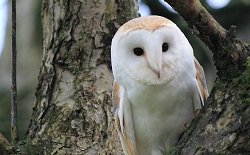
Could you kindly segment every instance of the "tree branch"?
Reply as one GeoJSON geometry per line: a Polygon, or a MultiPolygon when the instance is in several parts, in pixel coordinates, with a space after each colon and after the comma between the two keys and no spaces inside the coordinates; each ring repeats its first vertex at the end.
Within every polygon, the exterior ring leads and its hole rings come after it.
{"type": "Polygon", "coordinates": [[[16,78],[16,56],[17,52],[16,47],[16,0],[12,0],[12,51],[11,49],[12,59],[11,71],[12,81],[11,92],[12,96],[11,107],[11,136],[12,142],[14,145],[17,141],[18,139],[17,116],[17,95],[16,78]]]}
{"type": "Polygon", "coordinates": [[[201,4],[199,0],[184,0],[180,1],[172,0],[164,0],[167,2],[183,17],[190,27],[195,34],[197,36],[208,46],[213,53],[214,60],[218,71],[218,77],[222,80],[228,81],[237,76],[244,71],[245,67],[245,63],[247,58],[250,54],[249,45],[243,43],[238,39],[236,38],[235,33],[235,28],[233,27],[228,31],[223,28],[208,12],[201,4]]]}
{"type": "Polygon", "coordinates": [[[0,154],[9,154],[14,153],[14,147],[12,147],[12,146],[4,136],[0,133],[0,154]]]}

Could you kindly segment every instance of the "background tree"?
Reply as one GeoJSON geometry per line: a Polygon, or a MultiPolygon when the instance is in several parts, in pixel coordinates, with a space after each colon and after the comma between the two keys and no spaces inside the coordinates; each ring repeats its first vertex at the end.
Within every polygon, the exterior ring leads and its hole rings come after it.
{"type": "MultiPolygon", "coordinates": [[[[22,139],[27,130],[32,111],[32,107],[34,100],[35,89],[38,82],[37,78],[41,61],[42,49],[42,31],[41,16],[40,12],[41,8],[41,1],[27,0],[23,0],[21,1],[17,1],[17,45],[18,49],[17,60],[17,77],[18,99],[18,125],[20,138],[22,139]]],[[[11,8],[9,8],[9,13],[8,30],[4,49],[0,55],[0,132],[8,138],[10,137],[10,90],[11,78],[10,47],[11,43],[10,39],[11,33],[11,26],[10,22],[11,8]]],[[[4,4],[10,7],[11,1],[7,0],[4,4]]],[[[0,10],[4,7],[0,5],[0,10]]],[[[2,24],[2,19],[0,19],[2,24]]]]}
{"type": "MultiPolygon", "coordinates": [[[[43,38],[43,57],[39,77],[39,83],[36,92],[36,99],[31,122],[28,133],[24,140],[19,143],[20,153],[29,154],[50,153],[65,153],[102,154],[120,154],[121,149],[117,140],[113,127],[113,120],[112,106],[110,98],[110,92],[112,80],[112,76],[109,69],[110,53],[109,49],[112,36],[116,31],[119,26],[128,20],[137,16],[137,4],[133,1],[118,1],[114,2],[106,1],[101,2],[83,1],[61,1],[43,0],[42,15],[44,33],[43,38]]],[[[206,17],[199,9],[203,10],[197,0],[185,0],[178,4],[173,1],[168,1],[184,18],[188,22],[189,26],[198,37],[199,35],[215,54],[215,61],[218,69],[219,77],[208,102],[208,106],[202,111],[203,115],[201,115],[194,120],[194,123],[182,138],[177,147],[169,152],[187,154],[221,153],[248,154],[250,123],[249,118],[249,66],[245,65],[246,57],[249,53],[248,45],[241,42],[236,38],[233,31],[227,31],[223,29],[223,35],[216,35],[218,31],[218,27],[208,32],[211,27],[206,27],[206,19],[212,19],[206,17]],[[199,4],[198,7],[190,5],[191,4],[199,4]]],[[[178,16],[170,12],[168,18],[172,16],[178,16]]],[[[11,149],[10,144],[5,147],[11,149]]]]}

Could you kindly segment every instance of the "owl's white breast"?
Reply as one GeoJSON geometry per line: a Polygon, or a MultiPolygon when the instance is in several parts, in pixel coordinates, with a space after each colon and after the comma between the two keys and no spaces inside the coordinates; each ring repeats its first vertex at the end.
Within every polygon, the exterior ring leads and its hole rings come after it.
{"type": "Polygon", "coordinates": [[[147,155],[148,152],[164,152],[168,148],[174,145],[185,128],[184,124],[190,122],[192,118],[193,113],[192,106],[192,97],[196,90],[195,89],[196,83],[194,73],[191,69],[190,73],[182,72],[176,76],[173,80],[165,84],[159,85],[144,85],[135,80],[128,78],[129,83],[126,84],[126,88],[129,100],[130,100],[132,105],[132,109],[135,131],[136,138],[139,144],[143,155],[147,155]]]}

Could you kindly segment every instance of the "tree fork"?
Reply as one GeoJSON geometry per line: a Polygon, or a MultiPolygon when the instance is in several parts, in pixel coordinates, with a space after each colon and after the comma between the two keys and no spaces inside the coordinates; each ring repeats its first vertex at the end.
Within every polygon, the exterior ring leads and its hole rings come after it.
{"type": "Polygon", "coordinates": [[[196,36],[198,36],[209,48],[213,53],[215,64],[218,71],[217,74],[220,80],[231,80],[234,78],[239,76],[245,69],[245,63],[250,53],[249,45],[240,41],[235,35],[234,28],[233,26],[229,31],[223,28],[209,13],[202,5],[199,0],[184,0],[180,1],[172,0],[164,0],[167,2],[183,17],[196,36]]]}

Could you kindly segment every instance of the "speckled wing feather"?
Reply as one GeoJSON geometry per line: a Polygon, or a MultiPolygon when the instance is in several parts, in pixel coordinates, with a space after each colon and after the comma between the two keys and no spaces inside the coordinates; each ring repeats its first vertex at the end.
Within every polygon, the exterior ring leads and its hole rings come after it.
{"type": "Polygon", "coordinates": [[[112,96],[113,97],[113,101],[115,105],[116,109],[115,114],[115,127],[118,133],[125,155],[136,155],[137,153],[136,146],[135,142],[136,142],[135,138],[135,134],[133,124],[133,118],[130,103],[127,97],[127,95],[124,89],[115,81],[114,80],[112,96]]]}
{"type": "Polygon", "coordinates": [[[209,94],[208,93],[206,82],[205,75],[202,67],[196,59],[196,57],[194,61],[195,65],[196,73],[196,77],[198,85],[198,89],[201,102],[201,105],[204,106],[204,104],[209,94]]]}

